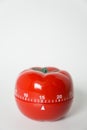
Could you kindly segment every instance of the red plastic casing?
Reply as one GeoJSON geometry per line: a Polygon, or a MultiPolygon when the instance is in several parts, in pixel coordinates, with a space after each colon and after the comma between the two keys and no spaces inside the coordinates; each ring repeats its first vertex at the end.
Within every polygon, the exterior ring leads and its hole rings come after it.
{"type": "Polygon", "coordinates": [[[17,79],[15,89],[15,97],[17,105],[21,112],[26,116],[32,119],[43,121],[41,120],[50,121],[57,120],[65,116],[69,109],[70,109],[73,99],[73,85],[71,77],[69,73],[65,71],[63,71],[53,67],[47,67],[43,68],[37,67],[33,67],[35,68],[27,69],[20,73],[17,79]]]}

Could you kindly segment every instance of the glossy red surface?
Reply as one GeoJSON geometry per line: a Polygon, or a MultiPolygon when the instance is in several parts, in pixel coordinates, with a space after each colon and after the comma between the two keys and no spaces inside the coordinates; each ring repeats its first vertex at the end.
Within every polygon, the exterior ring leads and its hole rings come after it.
{"type": "Polygon", "coordinates": [[[35,68],[28,69],[20,73],[20,74],[18,77],[15,88],[15,97],[18,107],[23,114],[30,118],[37,120],[57,120],[63,117],[68,111],[69,110],[72,103],[73,97],[73,86],[71,77],[69,73],[65,71],[63,71],[53,67],[39,68],[41,67],[33,67],[35,68]]]}

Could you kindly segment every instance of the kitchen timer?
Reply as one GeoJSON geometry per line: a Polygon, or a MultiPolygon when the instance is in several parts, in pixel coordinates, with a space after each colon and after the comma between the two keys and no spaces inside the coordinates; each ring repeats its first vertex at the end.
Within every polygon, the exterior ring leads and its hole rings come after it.
{"type": "Polygon", "coordinates": [[[15,99],[18,107],[21,112],[26,116],[30,118],[35,120],[46,121],[52,121],[57,120],[65,116],[66,114],[69,110],[71,106],[73,99],[73,86],[72,79],[69,73],[63,70],[58,69],[54,67],[43,67],[45,68],[37,67],[33,67],[29,69],[27,69],[25,70],[20,73],[16,81],[15,90],[15,99]]]}

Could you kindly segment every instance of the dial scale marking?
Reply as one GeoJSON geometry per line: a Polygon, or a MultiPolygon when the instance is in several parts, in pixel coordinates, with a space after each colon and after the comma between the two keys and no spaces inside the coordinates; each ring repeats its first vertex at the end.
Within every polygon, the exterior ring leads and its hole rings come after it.
{"type": "Polygon", "coordinates": [[[46,103],[44,104],[49,103],[58,103],[67,101],[73,98],[71,94],[70,95],[69,97],[65,98],[64,99],[62,94],[57,94],[55,97],[55,99],[47,99],[46,100],[45,95],[41,95],[37,98],[33,98],[29,97],[29,94],[27,93],[23,93],[23,95],[18,94],[16,89],[15,93],[15,97],[17,97],[17,98],[22,100],[25,101],[33,103],[46,103]]]}

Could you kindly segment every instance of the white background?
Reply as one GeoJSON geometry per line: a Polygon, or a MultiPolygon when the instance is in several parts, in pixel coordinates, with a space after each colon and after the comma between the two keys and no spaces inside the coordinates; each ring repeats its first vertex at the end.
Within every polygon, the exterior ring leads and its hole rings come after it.
{"type": "Polygon", "coordinates": [[[0,130],[10,130],[8,129],[17,130],[66,130],[64,129],[71,130],[87,130],[87,71],[87,0],[12,0],[0,0],[0,130]],[[15,82],[18,75],[21,71],[32,66],[54,66],[63,69],[67,70],[72,76],[74,85],[75,96],[73,104],[71,109],[66,118],[55,122],[42,122],[34,121],[25,117],[25,116],[20,113],[16,105],[14,98],[14,92],[15,82]]]}

